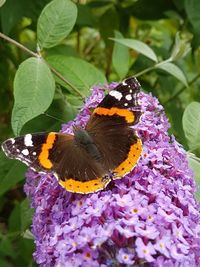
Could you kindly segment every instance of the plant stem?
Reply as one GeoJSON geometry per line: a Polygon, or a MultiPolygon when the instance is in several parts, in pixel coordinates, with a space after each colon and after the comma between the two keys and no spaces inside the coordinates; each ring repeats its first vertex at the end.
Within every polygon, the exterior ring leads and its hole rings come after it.
{"type": "Polygon", "coordinates": [[[169,58],[163,61],[159,62],[152,66],[143,70],[144,71],[139,72],[134,75],[136,77],[140,76],[146,73],[155,69],[164,64],[173,61],[171,60],[173,59],[169,58]]]}
{"type": "Polygon", "coordinates": [[[49,63],[45,61],[45,62],[49,67],[54,74],[68,85],[74,90],[77,94],[78,95],[80,96],[83,101],[85,97],[84,96],[80,91],[67,80],[55,69],[50,65],[49,64],[49,63]]]}
{"type": "Polygon", "coordinates": [[[35,57],[39,57],[39,55],[30,50],[26,47],[14,40],[4,34],[0,32],[0,38],[1,38],[13,44],[26,52],[35,57]]]}
{"type": "Polygon", "coordinates": [[[138,77],[154,69],[155,67],[155,65],[153,66],[143,70],[142,71],[135,74],[134,73],[134,77],[138,77]]]}
{"type": "MultiPolygon", "coordinates": [[[[13,44],[18,47],[22,50],[26,52],[32,56],[39,58],[41,58],[41,55],[32,51],[23,45],[19,43],[11,38],[0,32],[0,38],[1,38],[13,44]]],[[[48,65],[51,70],[57,77],[63,81],[73,89],[81,98],[82,99],[84,99],[84,95],[73,85],[67,80],[55,69],[50,65],[43,59],[47,65],[48,65]]]]}

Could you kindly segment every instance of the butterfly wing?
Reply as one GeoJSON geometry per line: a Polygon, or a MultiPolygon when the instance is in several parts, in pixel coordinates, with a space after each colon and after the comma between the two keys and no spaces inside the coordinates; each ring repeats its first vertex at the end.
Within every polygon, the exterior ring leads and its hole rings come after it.
{"type": "Polygon", "coordinates": [[[142,143],[133,130],[129,126],[136,124],[141,114],[138,108],[137,94],[140,90],[140,86],[135,78],[129,78],[119,85],[106,96],[94,111],[85,129],[75,131],[74,135],[65,134],[50,132],[51,133],[28,134],[24,136],[9,139],[2,144],[2,148],[7,156],[11,158],[20,160],[34,170],[41,172],[53,172],[58,179],[60,184],[68,191],[82,193],[89,193],[98,191],[104,188],[109,183],[110,179],[109,175],[110,171],[115,173],[114,179],[124,176],[127,173],[135,166],[140,156],[142,149],[142,143]]]}
{"type": "Polygon", "coordinates": [[[2,145],[2,149],[9,158],[20,160],[34,170],[41,172],[53,172],[57,178],[61,186],[62,186],[68,191],[82,193],[91,193],[103,189],[108,184],[109,180],[106,176],[105,170],[103,169],[101,164],[88,153],[81,145],[77,143],[73,135],[50,132],[51,133],[45,133],[29,134],[15,138],[7,139],[2,145]]]}
{"type": "Polygon", "coordinates": [[[57,134],[57,139],[55,144],[49,153],[49,160],[53,162],[53,169],[55,172],[61,186],[62,186],[68,191],[86,194],[94,192],[101,190],[106,187],[110,180],[106,175],[106,172],[99,160],[92,156],[93,154],[87,151],[88,144],[82,144],[76,140],[75,136],[63,134],[57,134]]]}
{"type": "Polygon", "coordinates": [[[43,144],[45,144],[47,140],[48,134],[46,133],[40,133],[36,134],[26,134],[28,135],[8,139],[1,145],[2,149],[6,155],[8,157],[12,159],[17,159],[21,161],[34,170],[39,171],[43,171],[46,169],[40,164],[39,157],[39,156],[41,152],[43,144]]]}
{"type": "Polygon", "coordinates": [[[139,120],[141,115],[140,105],[138,103],[138,94],[140,91],[141,86],[140,85],[136,78],[132,77],[125,80],[107,94],[94,111],[94,114],[99,115],[113,116],[114,115],[125,119],[125,123],[131,125],[137,124],[139,120]]]}
{"type": "Polygon", "coordinates": [[[138,122],[141,115],[140,108],[138,104],[137,95],[140,90],[140,86],[135,78],[129,78],[120,84],[107,95],[105,97],[94,111],[86,127],[86,129],[91,136],[102,155],[104,168],[114,172],[114,179],[117,179],[123,176],[132,170],[140,157],[142,149],[142,142],[130,126],[135,124],[138,122]]]}

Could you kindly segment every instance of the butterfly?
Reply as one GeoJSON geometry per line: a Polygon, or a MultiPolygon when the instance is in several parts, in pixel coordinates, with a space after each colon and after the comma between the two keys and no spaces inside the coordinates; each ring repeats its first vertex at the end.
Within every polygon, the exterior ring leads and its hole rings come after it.
{"type": "Polygon", "coordinates": [[[134,168],[140,157],[142,150],[142,141],[131,126],[137,124],[141,115],[140,107],[138,103],[138,94],[140,91],[140,85],[136,78],[132,77],[125,80],[108,93],[93,111],[84,129],[78,126],[73,128],[73,135],[69,134],[56,132],[28,134],[14,138],[7,139],[2,145],[2,149],[7,156],[12,159],[17,159],[21,161],[37,172],[53,173],[58,180],[59,184],[68,191],[85,194],[96,192],[105,188],[111,180],[120,179],[134,168]]]}

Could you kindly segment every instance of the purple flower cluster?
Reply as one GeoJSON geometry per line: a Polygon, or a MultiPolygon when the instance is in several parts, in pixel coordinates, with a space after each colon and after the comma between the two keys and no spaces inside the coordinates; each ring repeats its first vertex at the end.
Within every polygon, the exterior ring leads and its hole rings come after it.
{"type": "MultiPolygon", "coordinates": [[[[121,179],[114,182],[103,191],[87,195],[74,194],[66,191],[60,186],[54,176],[49,174],[38,174],[30,170],[27,174],[25,189],[27,196],[31,198],[32,205],[35,209],[35,214],[33,218],[32,231],[35,238],[36,249],[34,257],[39,266],[74,267],[141,266],[172,267],[200,266],[200,206],[193,196],[196,189],[192,172],[189,168],[185,151],[176,141],[173,136],[168,135],[169,124],[166,118],[162,107],[156,98],[141,92],[139,96],[143,113],[141,120],[135,127],[143,143],[143,153],[137,165],[132,172],[121,179]]],[[[103,88],[98,86],[93,89],[83,108],[75,120],[63,125],[62,132],[71,133],[73,125],[85,126],[91,113],[91,108],[95,107],[102,99],[106,90],[112,89],[116,84],[112,84],[103,88]]]]}

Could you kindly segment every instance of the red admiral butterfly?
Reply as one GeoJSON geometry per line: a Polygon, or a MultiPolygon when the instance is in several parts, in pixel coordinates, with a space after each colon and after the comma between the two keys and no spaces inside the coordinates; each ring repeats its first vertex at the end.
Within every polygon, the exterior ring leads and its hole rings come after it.
{"type": "Polygon", "coordinates": [[[53,132],[47,133],[26,134],[26,135],[6,140],[2,145],[2,149],[9,158],[21,160],[32,169],[39,172],[53,172],[58,180],[60,185],[68,191],[85,194],[95,192],[103,189],[113,179],[119,179],[132,170],[136,164],[141,154],[142,148],[142,143],[135,131],[131,126],[137,123],[141,115],[140,109],[137,99],[137,95],[140,90],[140,85],[136,79],[132,77],[125,80],[108,93],[95,109],[86,125],[85,129],[77,127],[74,128],[74,135],[53,132]]]}

